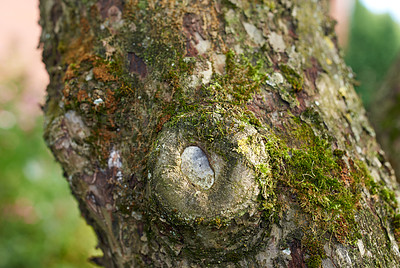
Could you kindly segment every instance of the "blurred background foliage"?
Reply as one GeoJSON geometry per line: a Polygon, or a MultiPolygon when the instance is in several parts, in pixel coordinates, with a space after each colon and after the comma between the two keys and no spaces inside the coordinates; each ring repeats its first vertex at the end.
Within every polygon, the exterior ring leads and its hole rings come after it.
{"type": "Polygon", "coordinates": [[[70,193],[66,180],[62,178],[61,168],[55,162],[45,145],[42,138],[42,117],[30,118],[35,121],[27,128],[17,104],[23,102],[23,94],[26,89],[23,86],[24,76],[16,76],[0,82],[1,98],[0,105],[0,244],[0,268],[43,267],[96,267],[86,262],[89,256],[99,254],[95,249],[96,239],[92,230],[79,215],[77,204],[70,193]]]}
{"type": "Polygon", "coordinates": [[[379,92],[378,91],[384,80],[388,71],[399,53],[400,45],[400,25],[388,14],[374,14],[363,6],[360,1],[356,1],[351,19],[349,35],[349,42],[345,50],[345,61],[354,71],[359,85],[355,89],[361,97],[368,111],[374,103],[374,99],[379,92]]]}
{"type": "MultiPolygon", "coordinates": [[[[20,108],[26,103],[26,92],[31,90],[23,69],[19,73],[0,77],[0,233],[0,268],[43,267],[96,267],[87,261],[90,256],[102,254],[95,249],[96,239],[93,231],[80,216],[77,204],[70,193],[66,180],[62,178],[62,172],[60,166],[56,164],[42,139],[42,120],[40,116],[28,116],[30,112],[20,108]]],[[[399,25],[388,15],[377,15],[370,12],[357,1],[354,7],[348,46],[344,51],[347,63],[352,67],[360,84],[356,89],[361,96],[367,108],[373,104],[373,99],[389,68],[399,51],[400,43],[400,34],[399,25]]],[[[0,73],[5,73],[8,63],[4,63],[0,73]]]]}

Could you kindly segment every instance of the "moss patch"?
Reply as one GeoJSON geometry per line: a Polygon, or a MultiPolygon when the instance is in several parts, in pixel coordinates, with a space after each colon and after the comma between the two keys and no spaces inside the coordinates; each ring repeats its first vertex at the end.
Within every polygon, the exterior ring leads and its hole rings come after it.
{"type": "Polygon", "coordinates": [[[393,218],[392,224],[394,232],[395,240],[396,238],[397,243],[400,243],[400,214],[396,214],[393,218]]]}
{"type": "Polygon", "coordinates": [[[294,91],[299,92],[303,89],[304,80],[303,77],[290,67],[288,65],[282,64],[281,63],[280,68],[285,77],[287,81],[291,84],[294,91]]]}
{"type": "MultiPolygon", "coordinates": [[[[260,88],[262,84],[266,79],[266,75],[262,73],[262,63],[258,62],[256,65],[252,65],[248,59],[244,57],[237,56],[233,51],[226,52],[226,63],[225,74],[221,75],[214,73],[210,83],[201,85],[198,89],[188,89],[185,85],[195,66],[195,60],[191,58],[185,58],[177,55],[175,60],[169,64],[171,67],[164,73],[163,77],[164,81],[168,83],[173,98],[168,102],[160,97],[159,99],[160,103],[163,107],[163,113],[160,117],[159,130],[166,121],[165,118],[170,118],[177,117],[181,114],[198,110],[200,114],[207,111],[214,110],[230,110],[231,114],[241,121],[248,122],[253,125],[261,126],[260,121],[255,117],[253,113],[246,108],[246,104],[260,88]]],[[[155,96],[160,96],[164,93],[160,90],[155,96]]]]}
{"type": "Polygon", "coordinates": [[[302,241],[302,245],[303,249],[309,256],[306,260],[307,267],[312,268],[317,268],[321,267],[322,262],[322,258],[323,259],[327,257],[323,248],[321,241],[314,236],[309,234],[305,234],[303,237],[302,241]]]}
{"type": "Polygon", "coordinates": [[[253,94],[259,91],[261,85],[266,79],[266,74],[261,72],[263,66],[261,61],[257,61],[256,65],[252,65],[249,60],[243,56],[241,57],[236,56],[233,51],[228,51],[226,54],[226,66],[225,71],[227,72],[223,75],[214,74],[214,77],[211,83],[207,86],[203,86],[203,91],[210,102],[228,102],[235,105],[242,105],[252,98],[253,94]]]}
{"type": "Polygon", "coordinates": [[[383,210],[382,210],[386,215],[387,219],[391,224],[395,239],[400,247],[400,214],[398,214],[399,206],[394,191],[389,189],[382,183],[375,183],[372,177],[369,176],[368,180],[366,184],[371,194],[378,198],[376,206],[380,206],[383,210]]]}
{"type": "Polygon", "coordinates": [[[366,176],[360,175],[362,171],[347,157],[343,151],[332,151],[330,143],[314,134],[311,128],[304,123],[297,125],[290,140],[297,140],[298,144],[289,146],[288,143],[274,135],[266,137],[265,141],[270,159],[270,170],[259,168],[260,178],[260,186],[262,190],[261,207],[268,217],[278,212],[276,208],[282,206],[277,206],[278,192],[285,191],[292,196],[294,196],[296,201],[309,218],[310,223],[318,227],[318,236],[328,233],[332,234],[340,243],[354,244],[359,237],[357,224],[354,217],[361,197],[360,192],[362,186],[365,182],[366,176]]]}

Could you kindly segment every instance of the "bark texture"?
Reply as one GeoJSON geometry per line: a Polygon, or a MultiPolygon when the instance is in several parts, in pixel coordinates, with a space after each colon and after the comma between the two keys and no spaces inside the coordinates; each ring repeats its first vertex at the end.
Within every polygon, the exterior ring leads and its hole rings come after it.
{"type": "Polygon", "coordinates": [[[398,58],[392,66],[384,83],[381,88],[377,91],[375,100],[372,105],[371,120],[377,131],[377,139],[387,154],[389,160],[395,171],[398,182],[400,179],[399,175],[400,173],[400,100],[400,78],[399,74],[400,68],[400,58],[398,58]]]}
{"type": "Polygon", "coordinates": [[[102,0],[96,1],[42,0],[40,4],[44,60],[51,78],[45,112],[45,138],[55,157],[61,164],[84,217],[96,232],[104,255],[94,260],[107,267],[393,267],[400,266],[400,256],[396,239],[400,233],[397,201],[398,189],[392,170],[379,147],[352,84],[352,74],[341,59],[325,1],[300,0],[260,1],[182,1],[102,0]]]}

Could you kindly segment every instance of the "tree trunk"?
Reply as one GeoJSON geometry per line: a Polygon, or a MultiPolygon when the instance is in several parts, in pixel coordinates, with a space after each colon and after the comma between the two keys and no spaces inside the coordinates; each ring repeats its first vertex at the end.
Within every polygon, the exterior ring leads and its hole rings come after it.
{"type": "Polygon", "coordinates": [[[310,0],[250,1],[185,1],[101,0],[97,1],[42,0],[40,4],[44,60],[51,78],[45,108],[45,138],[55,157],[61,164],[84,217],[97,234],[104,256],[94,261],[107,267],[332,267],[395,267],[400,265],[400,256],[396,239],[400,238],[397,198],[399,191],[391,168],[379,147],[352,84],[352,74],[341,59],[333,30],[334,24],[327,16],[327,2],[310,0]]]}
{"type": "Polygon", "coordinates": [[[400,181],[400,106],[400,78],[399,74],[400,68],[400,56],[394,63],[385,80],[382,86],[376,93],[375,100],[372,105],[371,120],[377,131],[377,138],[387,154],[388,158],[394,169],[397,177],[397,180],[400,181]]]}

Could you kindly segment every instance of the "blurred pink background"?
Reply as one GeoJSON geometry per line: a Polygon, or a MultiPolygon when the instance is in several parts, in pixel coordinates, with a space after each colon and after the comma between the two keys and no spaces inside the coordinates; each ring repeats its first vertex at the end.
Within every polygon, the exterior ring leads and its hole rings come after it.
{"type": "Polygon", "coordinates": [[[44,99],[45,89],[48,83],[49,79],[44,66],[41,60],[41,52],[38,48],[41,29],[38,23],[39,17],[38,0],[0,0],[0,9],[3,11],[0,17],[0,112],[3,116],[10,117],[7,122],[0,122],[0,128],[2,123],[4,128],[11,128],[15,123],[19,124],[22,129],[29,130],[34,126],[36,117],[41,114],[40,105],[44,103],[44,99]],[[17,103],[13,110],[6,113],[3,110],[6,103],[17,103]],[[23,92],[18,92],[17,82],[22,82],[23,92]]]}

